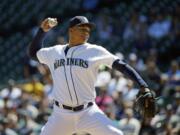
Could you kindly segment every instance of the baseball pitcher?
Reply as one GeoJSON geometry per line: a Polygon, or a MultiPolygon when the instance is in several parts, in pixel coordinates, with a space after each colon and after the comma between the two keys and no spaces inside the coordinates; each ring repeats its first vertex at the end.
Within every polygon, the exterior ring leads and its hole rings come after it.
{"type": "Polygon", "coordinates": [[[141,113],[144,117],[153,117],[155,112],[153,109],[155,104],[153,95],[149,89],[148,86],[138,73],[134,69],[124,62],[120,60],[114,55],[101,46],[95,44],[91,44],[87,42],[89,38],[91,30],[95,28],[95,24],[89,22],[87,18],[83,16],[76,16],[70,19],[69,24],[68,30],[69,40],[68,44],[62,45],[56,45],[51,47],[45,48],[42,47],[44,37],[48,31],[57,25],[57,20],[54,18],[48,18],[43,21],[41,25],[37,34],[30,45],[28,51],[31,58],[45,64],[49,67],[52,76],[53,82],[53,94],[54,102],[53,111],[46,124],[42,129],[41,135],[71,135],[77,132],[86,132],[92,135],[123,135],[122,131],[121,131],[114,126],[112,122],[98,107],[95,102],[96,95],[94,86],[98,72],[99,65],[104,64],[111,68],[118,70],[128,76],[140,85],[140,92],[138,97],[138,101],[140,101],[139,106],[138,106],[141,113]],[[152,110],[149,114],[148,110],[152,110]]]}

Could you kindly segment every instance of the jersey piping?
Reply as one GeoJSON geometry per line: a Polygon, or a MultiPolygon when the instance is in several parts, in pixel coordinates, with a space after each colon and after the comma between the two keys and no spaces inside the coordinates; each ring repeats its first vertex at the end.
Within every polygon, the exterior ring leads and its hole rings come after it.
{"type": "MultiPolygon", "coordinates": [[[[76,91],[74,82],[72,72],[72,65],[70,65],[70,70],[71,78],[73,86],[74,91],[76,96],[77,106],[79,104],[78,97],[76,91]]],[[[76,50],[75,48],[71,54],[71,58],[72,58],[74,53],[78,48],[76,48],[76,50]]]]}
{"type": "Polygon", "coordinates": [[[68,91],[72,102],[72,97],[69,86],[67,78],[65,64],[64,66],[64,70],[65,74],[66,82],[68,89],[68,91]]]}
{"type": "MultiPolygon", "coordinates": [[[[64,70],[66,81],[66,85],[67,83],[68,90],[71,100],[71,102],[73,102],[72,97],[70,90],[70,88],[68,82],[67,76],[66,73],[66,68],[64,64],[63,68],[64,66],[64,70]]],[[[66,50],[66,47],[64,51],[65,52],[65,57],[66,57],[66,55],[69,49],[68,48],[66,52],[65,51],[66,50]]]]}

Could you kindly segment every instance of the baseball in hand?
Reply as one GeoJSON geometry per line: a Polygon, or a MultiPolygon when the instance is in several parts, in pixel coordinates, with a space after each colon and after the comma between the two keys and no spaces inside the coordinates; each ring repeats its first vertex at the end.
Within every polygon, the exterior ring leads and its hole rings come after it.
{"type": "Polygon", "coordinates": [[[58,18],[50,18],[49,16],[48,21],[48,23],[50,27],[53,27],[57,25],[58,24],[57,19],[58,18]]]}

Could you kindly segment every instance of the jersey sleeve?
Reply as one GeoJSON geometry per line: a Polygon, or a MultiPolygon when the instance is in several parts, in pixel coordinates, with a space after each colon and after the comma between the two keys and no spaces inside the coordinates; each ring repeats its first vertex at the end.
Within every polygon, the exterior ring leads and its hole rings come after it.
{"type": "Polygon", "coordinates": [[[45,64],[47,65],[49,61],[51,53],[51,49],[49,48],[41,48],[36,54],[38,59],[40,63],[45,64]]]}
{"type": "Polygon", "coordinates": [[[109,67],[110,68],[112,68],[112,65],[115,60],[119,59],[119,58],[111,53],[106,49],[102,47],[100,47],[98,54],[97,58],[98,56],[98,64],[101,64],[99,65],[103,64],[109,67]]]}

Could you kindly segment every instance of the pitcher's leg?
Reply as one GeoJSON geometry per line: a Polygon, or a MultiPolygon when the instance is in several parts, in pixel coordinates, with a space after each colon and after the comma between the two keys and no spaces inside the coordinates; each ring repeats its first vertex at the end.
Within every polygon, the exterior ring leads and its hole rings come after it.
{"type": "MultiPolygon", "coordinates": [[[[69,119],[70,118],[66,118],[58,114],[54,113],[49,117],[49,118],[47,122],[43,128],[42,127],[41,134],[39,135],[72,135],[73,127],[74,129],[73,124],[70,124],[69,119]]],[[[71,123],[73,123],[72,120],[71,123]]]]}
{"type": "Polygon", "coordinates": [[[103,114],[98,112],[97,112],[91,120],[95,122],[91,124],[94,124],[88,129],[90,134],[95,135],[123,135],[122,131],[121,131],[118,129],[117,128],[111,120],[103,114]]]}
{"type": "Polygon", "coordinates": [[[85,114],[84,114],[83,118],[81,120],[78,125],[78,129],[79,129],[86,132],[91,134],[92,135],[123,135],[122,131],[120,131],[108,117],[95,105],[85,114]]]}

